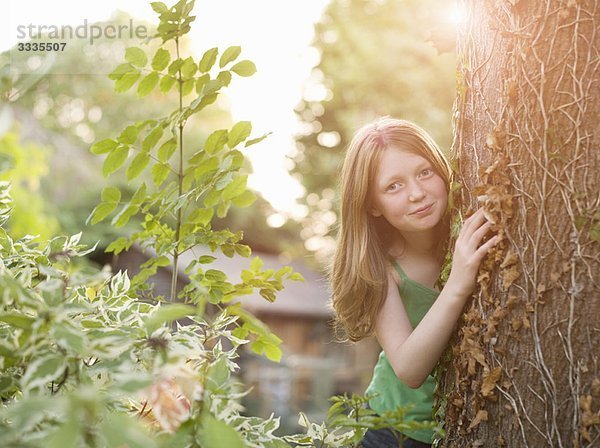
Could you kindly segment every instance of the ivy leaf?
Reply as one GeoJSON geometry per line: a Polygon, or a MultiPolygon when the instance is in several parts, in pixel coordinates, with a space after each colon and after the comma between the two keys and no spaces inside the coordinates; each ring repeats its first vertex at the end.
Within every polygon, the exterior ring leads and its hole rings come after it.
{"type": "Polygon", "coordinates": [[[244,60],[235,64],[230,70],[242,77],[248,77],[253,75],[256,71],[256,66],[252,61],[248,60],[244,60]]]}
{"type": "Polygon", "coordinates": [[[218,48],[214,47],[206,51],[203,55],[199,63],[199,72],[205,73],[209,71],[213,66],[215,64],[218,53],[218,48]]]}
{"type": "Polygon", "coordinates": [[[121,167],[127,158],[129,151],[129,146],[121,145],[112,151],[111,151],[105,160],[103,166],[103,176],[107,177],[121,167]]]}
{"type": "Polygon", "coordinates": [[[156,52],[152,60],[151,65],[153,69],[157,71],[161,71],[165,69],[168,65],[170,60],[170,55],[169,51],[163,48],[159,48],[156,52]]]}
{"type": "Polygon", "coordinates": [[[141,49],[137,47],[130,47],[126,49],[125,58],[126,60],[135,66],[142,67],[146,65],[148,61],[145,52],[141,49]]]}
{"type": "Polygon", "coordinates": [[[222,68],[229,63],[233,61],[240,55],[241,51],[241,47],[239,46],[229,46],[223,53],[219,61],[219,67],[222,68]]]}

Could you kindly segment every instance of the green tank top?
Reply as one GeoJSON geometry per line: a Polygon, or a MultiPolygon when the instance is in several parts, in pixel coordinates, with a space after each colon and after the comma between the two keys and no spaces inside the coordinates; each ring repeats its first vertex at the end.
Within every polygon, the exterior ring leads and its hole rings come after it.
{"type": "MultiPolygon", "coordinates": [[[[432,421],[433,395],[436,383],[432,375],[428,376],[426,380],[419,388],[413,389],[407,386],[397,378],[384,352],[382,350],[374,370],[372,379],[365,394],[378,394],[369,403],[371,408],[380,414],[386,411],[394,411],[397,407],[412,405],[406,415],[406,420],[425,421],[432,421]]],[[[395,268],[399,275],[401,280],[399,291],[410,322],[414,328],[419,323],[438,297],[439,292],[425,286],[409,278],[397,262],[395,268]]],[[[406,436],[422,442],[431,444],[434,433],[432,429],[411,430],[402,431],[406,436]]]]}

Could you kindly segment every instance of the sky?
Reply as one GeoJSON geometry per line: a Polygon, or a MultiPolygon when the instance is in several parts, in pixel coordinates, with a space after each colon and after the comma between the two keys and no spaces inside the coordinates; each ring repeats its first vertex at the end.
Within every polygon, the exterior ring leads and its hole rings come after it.
{"type": "MultiPolygon", "coordinates": [[[[253,135],[258,136],[268,132],[273,133],[259,145],[249,148],[247,154],[255,170],[249,179],[249,185],[258,191],[280,212],[293,216],[301,212],[294,202],[302,193],[302,186],[288,174],[289,160],[284,157],[294,151],[294,135],[300,129],[293,110],[300,100],[312,68],[318,61],[318,52],[310,46],[313,36],[313,25],[320,17],[329,0],[197,0],[194,9],[195,18],[190,35],[195,58],[199,58],[206,49],[217,46],[222,50],[231,45],[242,45],[242,58],[251,59],[257,65],[257,72],[253,77],[240,79],[227,89],[233,121],[248,120],[253,123],[253,135]]],[[[8,0],[8,14],[0,14],[0,51],[8,49],[18,41],[16,26],[36,24],[80,26],[86,19],[88,23],[109,19],[115,10],[120,9],[137,18],[156,23],[156,15],[147,0],[108,0],[89,2],[69,0],[36,1],[28,0],[8,0]]],[[[176,2],[166,0],[167,6],[176,2]]]]}

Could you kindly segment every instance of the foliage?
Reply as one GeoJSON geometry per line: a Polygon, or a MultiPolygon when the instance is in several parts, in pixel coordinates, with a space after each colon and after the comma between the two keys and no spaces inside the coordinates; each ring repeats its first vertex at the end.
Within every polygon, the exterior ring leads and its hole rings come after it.
{"type": "Polygon", "coordinates": [[[13,184],[12,195],[16,203],[12,215],[10,233],[13,237],[21,237],[28,235],[38,236],[42,239],[47,239],[57,234],[58,230],[57,220],[49,214],[46,205],[39,196],[41,184],[41,178],[47,174],[47,167],[45,159],[45,151],[38,146],[31,144],[24,145],[19,140],[17,133],[9,132],[0,137],[0,180],[11,180],[13,184]]]}
{"type": "Polygon", "coordinates": [[[207,51],[199,61],[180,56],[179,38],[189,31],[193,1],[182,0],[170,8],[160,2],[151,3],[160,18],[157,35],[163,44],[150,56],[140,47],[126,49],[125,61],[111,73],[117,92],[135,87],[140,97],[157,88],[165,94],[175,89],[180,107],[165,117],[130,124],[115,138],[104,139],[92,145],[92,153],[104,154],[103,171],[107,177],[123,167],[131,184],[146,171],[151,173],[152,185],[140,181],[129,198],[116,186],[106,187],[89,219],[97,223],[112,216],[112,223],[119,228],[139,214],[142,230],[114,242],[109,249],[118,253],[136,243],[153,255],[133,280],[124,272],[113,273],[81,266],[73,262],[91,252],[80,244],[81,234],[41,241],[26,237],[15,239],[5,230],[13,208],[7,181],[0,184],[0,445],[10,447],[106,446],[111,447],[219,447],[356,446],[365,429],[386,424],[417,426],[403,421],[403,411],[379,417],[365,407],[366,397],[337,397],[323,425],[312,424],[304,414],[300,417],[307,430],[307,435],[278,436],[279,419],[244,416],[239,401],[247,391],[236,380],[238,352],[245,346],[275,362],[281,357],[280,339],[235,301],[256,289],[268,301],[274,301],[285,280],[302,280],[289,266],[276,272],[263,269],[262,261],[255,256],[241,275],[240,283],[232,283],[223,272],[208,267],[215,257],[204,252],[185,270],[191,283],[180,289],[174,274],[169,302],[154,294],[148,280],[158,267],[169,266],[176,275],[180,254],[203,247],[203,252],[220,250],[226,255],[251,256],[250,248],[240,243],[241,234],[210,228],[213,216],[225,216],[231,205],[249,206],[255,197],[247,189],[239,145],[250,146],[265,137],[251,138],[251,123],[243,122],[212,132],[192,157],[185,159],[183,129],[191,116],[215,101],[222,88],[228,85],[234,75],[249,76],[256,70],[250,61],[237,61],[242,49],[234,45],[221,53],[215,48],[207,51]]]}

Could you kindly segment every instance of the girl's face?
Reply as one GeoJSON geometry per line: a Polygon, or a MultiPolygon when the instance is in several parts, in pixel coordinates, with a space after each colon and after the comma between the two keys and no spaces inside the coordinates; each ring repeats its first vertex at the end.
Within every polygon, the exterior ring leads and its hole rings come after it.
{"type": "Polygon", "coordinates": [[[429,231],[435,227],[442,218],[446,209],[448,196],[444,179],[433,170],[433,166],[428,160],[421,156],[401,149],[397,147],[390,147],[385,149],[381,155],[371,187],[372,195],[372,206],[370,212],[375,216],[382,216],[405,237],[416,236],[420,233],[429,231]]]}

